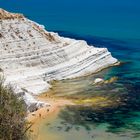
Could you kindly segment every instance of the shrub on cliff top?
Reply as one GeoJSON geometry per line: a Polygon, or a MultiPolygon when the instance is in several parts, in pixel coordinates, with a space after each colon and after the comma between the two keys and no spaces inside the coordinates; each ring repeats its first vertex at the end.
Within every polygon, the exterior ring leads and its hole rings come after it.
{"type": "Polygon", "coordinates": [[[23,100],[18,99],[17,95],[14,94],[14,90],[13,89],[10,85],[6,86],[4,84],[4,79],[3,81],[1,77],[0,80],[0,140],[27,140],[26,133],[27,128],[25,120],[26,112],[26,108],[24,103],[23,100]]]}

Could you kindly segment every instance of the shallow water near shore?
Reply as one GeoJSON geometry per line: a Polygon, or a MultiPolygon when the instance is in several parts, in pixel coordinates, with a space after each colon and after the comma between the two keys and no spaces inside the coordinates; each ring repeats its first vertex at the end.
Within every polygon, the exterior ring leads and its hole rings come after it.
{"type": "Polygon", "coordinates": [[[48,138],[54,140],[66,140],[64,139],[72,140],[70,139],[77,140],[77,139],[84,140],[89,139],[104,140],[111,140],[113,137],[113,140],[139,140],[140,136],[140,104],[139,89],[134,87],[132,83],[128,83],[124,84],[121,79],[121,78],[111,83],[98,85],[93,85],[93,82],[96,77],[107,79],[113,75],[111,73],[112,69],[119,69],[125,66],[121,65],[123,66],[113,67],[105,70],[97,74],[92,75],[75,79],[65,80],[61,81],[57,81],[53,83],[53,87],[49,93],[55,97],[60,98],[72,99],[78,105],[72,106],[67,106],[62,109],[61,110],[58,115],[54,116],[54,119],[50,121],[46,120],[42,121],[42,122],[39,126],[39,133],[42,139],[48,138]],[[89,102],[84,102],[87,98],[89,102]]]}
{"type": "Polygon", "coordinates": [[[70,139],[76,140],[80,139],[81,140],[91,139],[100,140],[140,140],[140,77],[140,66],[138,62],[140,58],[138,54],[139,48],[139,44],[135,43],[117,41],[112,39],[106,39],[91,37],[83,37],[76,35],[64,32],[59,33],[69,37],[74,36],[74,38],[81,38],[85,40],[90,44],[95,44],[100,47],[104,44],[104,46],[110,49],[114,56],[116,56],[120,61],[124,62],[122,65],[108,68],[98,73],[83,77],[78,78],[52,82],[53,86],[49,93],[51,95],[58,98],[63,98],[74,101],[76,104],[76,106],[70,106],[64,107],[54,119],[48,123],[48,120],[44,120],[40,125],[40,133],[44,140],[48,135],[51,140],[66,140],[64,139],[72,140],[70,139]],[[95,85],[93,85],[95,78],[102,78],[106,81],[112,77],[116,77],[118,78],[110,83],[95,85]],[[127,47],[129,49],[123,49],[127,47]],[[130,54],[126,55],[123,54],[130,54]]]}

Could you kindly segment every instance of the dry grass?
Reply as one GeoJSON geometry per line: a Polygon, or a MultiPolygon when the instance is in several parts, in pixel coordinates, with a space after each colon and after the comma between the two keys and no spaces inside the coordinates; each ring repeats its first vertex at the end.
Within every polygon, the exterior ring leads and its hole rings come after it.
{"type": "Polygon", "coordinates": [[[13,19],[17,18],[18,19],[23,18],[25,17],[21,14],[17,14],[8,12],[0,8],[0,19],[13,19]]]}

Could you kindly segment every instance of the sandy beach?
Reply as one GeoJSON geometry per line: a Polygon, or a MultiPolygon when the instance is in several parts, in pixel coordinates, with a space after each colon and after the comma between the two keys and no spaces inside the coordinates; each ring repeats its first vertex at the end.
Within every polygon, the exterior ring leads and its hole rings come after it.
{"type": "Polygon", "coordinates": [[[51,97],[49,96],[50,97],[42,95],[36,98],[40,100],[41,101],[42,101],[46,102],[50,104],[50,106],[44,107],[34,112],[28,114],[27,117],[27,122],[32,125],[30,129],[29,130],[29,135],[31,138],[32,139],[40,140],[41,138],[42,137],[38,135],[39,129],[39,125],[44,122],[43,121],[47,122],[48,120],[48,122],[53,120],[57,115],[61,109],[63,107],[67,105],[73,105],[72,101],[70,100],[58,98],[51,97]]]}

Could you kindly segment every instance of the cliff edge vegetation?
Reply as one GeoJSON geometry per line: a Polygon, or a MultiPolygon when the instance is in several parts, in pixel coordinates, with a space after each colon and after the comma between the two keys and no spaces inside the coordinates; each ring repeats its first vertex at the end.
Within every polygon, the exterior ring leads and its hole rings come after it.
{"type": "Polygon", "coordinates": [[[26,112],[26,107],[24,102],[22,101],[24,100],[19,99],[15,93],[14,95],[14,91],[13,89],[10,85],[6,86],[4,85],[4,81],[1,77],[0,80],[0,140],[27,140],[26,131],[27,131],[29,126],[28,127],[25,120],[26,112]]]}
{"type": "Polygon", "coordinates": [[[0,9],[0,20],[5,19],[13,19],[18,18],[22,18],[25,17],[21,14],[10,13],[6,11],[1,8],[0,9]]]}

